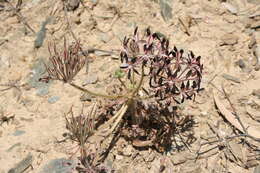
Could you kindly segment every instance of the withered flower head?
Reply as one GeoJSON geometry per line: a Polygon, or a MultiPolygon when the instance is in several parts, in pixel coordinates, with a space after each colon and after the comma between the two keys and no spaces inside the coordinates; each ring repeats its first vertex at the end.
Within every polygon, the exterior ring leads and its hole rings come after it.
{"type": "Polygon", "coordinates": [[[48,76],[40,79],[40,81],[48,82],[50,80],[60,80],[66,83],[72,81],[72,80],[83,67],[85,63],[85,59],[80,55],[80,51],[82,51],[81,45],[80,42],[73,43],[73,44],[68,46],[66,42],[66,39],[64,39],[64,45],[63,50],[59,51],[57,51],[56,45],[55,43],[51,44],[49,44],[49,48],[50,58],[49,56],[50,65],[45,64],[47,73],[48,73],[48,76]]]}

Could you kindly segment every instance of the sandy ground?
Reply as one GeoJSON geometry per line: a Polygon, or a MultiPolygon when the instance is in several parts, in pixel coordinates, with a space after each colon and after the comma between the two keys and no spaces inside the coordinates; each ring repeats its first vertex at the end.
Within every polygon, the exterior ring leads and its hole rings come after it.
{"type": "MultiPolygon", "coordinates": [[[[171,0],[172,15],[166,22],[162,16],[159,2],[151,0],[138,0],[134,1],[126,0],[111,1],[103,0],[84,1],[85,10],[81,3],[78,9],[68,12],[68,17],[72,30],[81,41],[85,49],[92,47],[104,50],[116,50],[121,49],[121,42],[124,36],[131,34],[136,26],[143,30],[149,26],[154,31],[160,32],[169,38],[171,46],[175,45],[186,50],[191,50],[197,55],[201,55],[204,66],[204,71],[202,84],[205,89],[197,97],[195,102],[187,102],[181,106],[182,112],[193,116],[197,124],[194,130],[197,141],[190,148],[192,154],[200,147],[203,137],[214,135],[209,128],[208,124],[215,128],[218,133],[225,137],[234,135],[232,125],[223,119],[214,103],[213,89],[221,102],[229,111],[233,111],[221,91],[224,87],[237,113],[246,124],[253,128],[255,134],[259,133],[260,87],[260,74],[258,61],[260,57],[259,49],[257,61],[256,48],[260,49],[260,6],[259,1],[235,0],[224,2],[216,0],[171,0]]],[[[68,29],[68,25],[62,5],[62,1],[42,0],[29,0],[22,3],[19,14],[23,16],[24,20],[19,19],[8,3],[0,2],[0,82],[1,86],[0,99],[0,116],[5,117],[15,116],[10,121],[1,123],[0,128],[0,173],[7,172],[30,153],[33,155],[33,169],[29,168],[26,172],[39,172],[51,160],[59,158],[68,158],[75,144],[69,141],[59,144],[55,141],[63,139],[62,134],[66,132],[64,115],[73,104],[75,111],[80,111],[82,104],[80,91],[60,82],[53,82],[49,84],[42,84],[37,81],[44,73],[43,61],[47,62],[49,56],[48,47],[49,42],[55,40],[58,45],[62,45],[64,34],[69,42],[73,41],[68,29]],[[35,40],[44,23],[52,15],[50,22],[46,26],[45,40],[39,48],[35,48],[35,40]],[[5,90],[10,83],[15,83],[16,87],[5,90]],[[33,33],[23,22],[25,21],[37,33],[33,33]]],[[[231,141],[209,145],[203,151],[218,145],[216,149],[217,154],[208,154],[203,158],[196,161],[182,158],[189,158],[191,154],[188,150],[162,155],[152,150],[138,151],[121,138],[109,155],[105,162],[118,172],[159,172],[161,161],[164,157],[166,167],[164,172],[252,172],[259,161],[259,143],[250,139],[246,139],[250,145],[256,146],[258,153],[247,145],[242,143],[238,137],[231,141]],[[127,150],[130,154],[125,155],[119,150],[127,150]]],[[[90,78],[94,80],[87,87],[96,91],[105,91],[118,64],[118,55],[106,56],[99,54],[92,54],[89,72],[81,71],[74,81],[80,85],[90,78]]],[[[85,105],[91,105],[90,101],[85,101],[85,105]]],[[[17,5],[15,0],[12,5],[17,5]]]]}

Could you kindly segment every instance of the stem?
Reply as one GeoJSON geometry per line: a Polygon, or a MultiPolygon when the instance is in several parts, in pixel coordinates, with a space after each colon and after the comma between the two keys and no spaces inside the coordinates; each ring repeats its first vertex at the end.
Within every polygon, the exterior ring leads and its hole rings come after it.
{"type": "Polygon", "coordinates": [[[91,95],[105,98],[110,99],[116,99],[126,97],[123,95],[108,95],[97,93],[90,91],[87,89],[79,86],[71,82],[69,84],[75,88],[76,88],[91,95]]]}
{"type": "Polygon", "coordinates": [[[118,78],[118,79],[124,88],[128,91],[129,90],[126,86],[124,82],[123,82],[121,78],[118,78]]]}
{"type": "Polygon", "coordinates": [[[136,89],[134,90],[132,94],[132,99],[137,92],[138,92],[142,85],[144,77],[144,65],[142,65],[142,71],[141,78],[136,89]]]}

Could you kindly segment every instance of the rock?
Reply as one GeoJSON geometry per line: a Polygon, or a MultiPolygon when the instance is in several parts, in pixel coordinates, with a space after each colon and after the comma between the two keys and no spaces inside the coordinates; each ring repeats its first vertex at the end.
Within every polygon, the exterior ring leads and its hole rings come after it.
{"type": "Polygon", "coordinates": [[[95,97],[87,93],[85,93],[80,97],[80,101],[89,101],[89,102],[95,97]]]}
{"type": "Polygon", "coordinates": [[[258,43],[255,47],[254,45],[253,52],[253,53],[256,59],[255,60],[256,63],[255,64],[256,67],[259,67],[260,65],[260,44],[258,43]]]}
{"type": "Polygon", "coordinates": [[[223,7],[233,14],[237,14],[238,12],[238,11],[237,7],[232,4],[225,2],[223,2],[222,5],[223,7]]]}
{"type": "Polygon", "coordinates": [[[256,43],[256,40],[254,36],[251,36],[248,46],[249,49],[252,49],[256,43]]]}
{"type": "Polygon", "coordinates": [[[130,145],[126,146],[123,150],[123,155],[126,156],[131,156],[133,152],[133,147],[130,145]]]}
{"type": "Polygon", "coordinates": [[[16,143],[14,144],[6,150],[6,152],[10,152],[11,151],[16,147],[22,146],[21,145],[20,141],[19,143],[16,143]]]}
{"type": "Polygon", "coordinates": [[[253,90],[252,95],[256,96],[256,98],[257,96],[259,100],[260,98],[260,89],[256,89],[258,90],[253,90]]]}
{"type": "Polygon", "coordinates": [[[106,43],[110,40],[110,36],[108,34],[104,33],[100,33],[99,35],[99,39],[103,42],[106,43]]]}
{"type": "Polygon", "coordinates": [[[125,158],[121,155],[116,155],[116,160],[121,160],[125,158]]]}
{"type": "Polygon", "coordinates": [[[76,10],[79,6],[80,0],[68,0],[67,5],[68,6],[66,6],[68,11],[72,11],[76,10]]]}
{"type": "Polygon", "coordinates": [[[260,20],[254,20],[251,24],[251,28],[257,30],[260,28],[260,20]]]}
{"type": "Polygon", "coordinates": [[[242,69],[244,69],[246,66],[245,62],[241,59],[240,59],[234,63],[242,69]]]}
{"type": "Polygon", "coordinates": [[[32,156],[30,152],[24,159],[19,162],[12,168],[7,172],[10,173],[21,173],[25,171],[26,169],[30,167],[30,164],[31,166],[34,158],[33,155],[32,156]]]}
{"type": "Polygon", "coordinates": [[[40,30],[36,33],[36,38],[34,42],[34,47],[36,48],[40,48],[42,46],[46,36],[46,28],[47,24],[49,24],[52,20],[53,18],[52,17],[48,17],[45,21],[42,22],[40,30]]]}
{"type": "Polygon", "coordinates": [[[160,0],[159,5],[160,3],[161,14],[164,20],[166,21],[170,20],[173,16],[172,13],[171,0],[160,0]]]}
{"type": "Polygon", "coordinates": [[[59,96],[50,96],[52,97],[48,98],[48,102],[51,104],[52,104],[58,101],[60,98],[59,96]]]}
{"type": "Polygon", "coordinates": [[[258,5],[260,4],[260,1],[258,0],[247,0],[248,3],[250,3],[258,5]]]}
{"type": "Polygon", "coordinates": [[[150,153],[147,153],[143,156],[145,161],[148,162],[153,162],[153,160],[154,160],[156,155],[155,154],[154,152],[150,153]]]}
{"type": "Polygon", "coordinates": [[[38,88],[36,92],[36,95],[40,96],[44,96],[48,94],[49,92],[49,87],[47,86],[43,86],[39,88],[38,88]]]}
{"type": "Polygon", "coordinates": [[[29,86],[37,89],[36,94],[39,96],[43,96],[48,94],[49,90],[49,86],[51,82],[47,83],[41,82],[39,82],[39,80],[43,75],[46,71],[45,69],[44,62],[42,59],[39,59],[38,61],[33,64],[32,69],[32,75],[27,82],[29,86]]]}
{"type": "Polygon", "coordinates": [[[240,80],[237,78],[233,76],[227,74],[223,74],[222,77],[226,79],[227,80],[228,80],[232,81],[236,83],[240,83],[240,80]]]}
{"type": "Polygon", "coordinates": [[[20,136],[24,134],[26,132],[22,130],[16,130],[13,134],[13,136],[20,136]]]}
{"type": "Polygon", "coordinates": [[[77,164],[76,161],[63,158],[59,158],[61,159],[56,159],[49,161],[49,163],[43,167],[41,171],[39,172],[42,173],[68,173],[72,172],[75,168],[77,164]]]}
{"type": "Polygon", "coordinates": [[[254,172],[252,173],[260,173],[260,165],[258,165],[258,166],[254,168],[254,172]]]}
{"type": "Polygon", "coordinates": [[[98,82],[98,76],[94,74],[90,75],[89,74],[87,78],[82,85],[85,86],[89,84],[94,84],[98,82]]]}
{"type": "Polygon", "coordinates": [[[221,38],[220,46],[227,45],[234,45],[238,43],[238,36],[233,34],[224,34],[221,38]]]}
{"type": "Polygon", "coordinates": [[[155,160],[151,163],[151,167],[150,172],[155,172],[153,173],[158,172],[159,172],[161,165],[161,159],[159,158],[155,158],[157,159],[153,159],[155,160]]]}

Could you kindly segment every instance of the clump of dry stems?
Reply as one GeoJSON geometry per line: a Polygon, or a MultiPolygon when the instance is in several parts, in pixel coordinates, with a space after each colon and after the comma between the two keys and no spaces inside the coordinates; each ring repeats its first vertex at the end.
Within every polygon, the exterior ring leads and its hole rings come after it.
{"type": "Polygon", "coordinates": [[[88,137],[89,137],[93,134],[95,126],[95,122],[96,106],[96,102],[92,107],[88,115],[84,115],[83,110],[82,108],[82,111],[80,115],[75,117],[73,111],[71,106],[71,108],[69,112],[65,115],[66,125],[66,127],[70,133],[69,132],[70,139],[78,143],[81,154],[83,156],[85,155],[84,151],[84,147],[87,141],[88,137]]]}
{"type": "MultiPolygon", "coordinates": [[[[51,66],[46,66],[48,76],[41,79],[45,81],[52,80],[60,80],[84,92],[97,96],[112,100],[112,104],[106,106],[105,112],[114,112],[108,110],[112,109],[117,111],[106,123],[111,123],[110,133],[114,132],[120,124],[120,134],[130,140],[135,147],[154,147],[160,151],[164,151],[171,146],[174,141],[176,144],[176,135],[182,141],[185,146],[193,141],[192,134],[186,133],[192,126],[193,122],[191,116],[182,116],[176,113],[176,105],[182,103],[187,99],[195,99],[196,93],[201,90],[201,83],[203,66],[200,60],[201,56],[195,56],[193,52],[184,53],[184,50],[170,47],[169,40],[156,33],[152,33],[148,27],[142,37],[139,34],[137,27],[131,37],[125,37],[123,41],[123,48],[120,54],[121,65],[116,73],[117,78],[121,86],[122,91],[112,94],[102,94],[93,92],[76,84],[72,81],[75,76],[83,66],[85,61],[78,56],[81,49],[79,42],[68,47],[64,43],[64,50],[60,53],[58,53],[54,44],[54,53],[50,58],[51,66]]],[[[79,126],[75,122],[73,126],[79,126]]],[[[103,114],[104,118],[109,115],[103,114]]]]}

